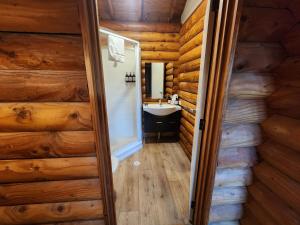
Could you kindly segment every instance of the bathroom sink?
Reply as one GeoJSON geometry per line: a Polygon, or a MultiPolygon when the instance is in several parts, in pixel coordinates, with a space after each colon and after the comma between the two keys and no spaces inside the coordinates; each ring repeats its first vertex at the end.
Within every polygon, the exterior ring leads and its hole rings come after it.
{"type": "Polygon", "coordinates": [[[179,110],[181,110],[181,107],[177,105],[167,104],[145,104],[144,103],[143,108],[144,111],[157,116],[165,116],[173,113],[179,110]]]}

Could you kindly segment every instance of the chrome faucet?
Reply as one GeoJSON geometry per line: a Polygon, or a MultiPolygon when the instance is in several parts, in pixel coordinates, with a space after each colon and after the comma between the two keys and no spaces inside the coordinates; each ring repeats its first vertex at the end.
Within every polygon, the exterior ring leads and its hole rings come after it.
{"type": "Polygon", "coordinates": [[[162,104],[162,100],[160,99],[159,98],[158,102],[161,107],[162,104]]]}

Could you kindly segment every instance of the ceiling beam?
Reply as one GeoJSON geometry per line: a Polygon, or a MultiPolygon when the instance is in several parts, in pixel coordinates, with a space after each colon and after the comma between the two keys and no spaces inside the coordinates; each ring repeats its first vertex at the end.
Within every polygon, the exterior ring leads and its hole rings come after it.
{"type": "Polygon", "coordinates": [[[141,0],[141,10],[140,21],[144,21],[144,0],[141,0]]]}
{"type": "Polygon", "coordinates": [[[170,23],[173,18],[176,8],[177,0],[171,0],[171,4],[169,16],[168,23],[169,21],[170,23]]]}
{"type": "Polygon", "coordinates": [[[107,0],[108,8],[111,19],[115,19],[114,16],[114,10],[112,0],[107,0]]]}

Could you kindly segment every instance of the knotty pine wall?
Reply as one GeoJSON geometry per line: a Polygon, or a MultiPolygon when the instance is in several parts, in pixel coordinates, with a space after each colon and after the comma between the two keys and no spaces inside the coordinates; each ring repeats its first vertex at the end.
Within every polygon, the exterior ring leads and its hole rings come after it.
{"type": "MultiPolygon", "coordinates": [[[[279,225],[283,224],[288,225],[294,225],[299,224],[300,218],[300,199],[299,195],[300,189],[300,146],[299,142],[300,132],[300,31],[300,1],[270,1],[267,5],[259,5],[264,8],[255,9],[255,17],[259,11],[261,14],[260,21],[268,15],[268,25],[275,25],[265,31],[260,33],[260,36],[252,36],[252,38],[260,39],[264,38],[274,42],[280,46],[282,53],[283,60],[281,60],[279,65],[275,65],[271,68],[275,82],[275,88],[273,93],[267,97],[266,101],[268,116],[261,124],[264,140],[258,147],[259,163],[253,167],[254,177],[254,182],[248,189],[249,194],[245,208],[245,212],[241,224],[245,225],[250,224],[255,224],[259,225],[268,224],[279,225]]],[[[258,27],[262,28],[261,21],[258,27]]],[[[273,54],[268,57],[269,59],[275,55],[273,54]]]]}
{"type": "Polygon", "coordinates": [[[174,91],[173,90],[174,84],[173,79],[174,81],[174,63],[169,62],[171,63],[166,64],[166,70],[165,68],[166,73],[165,80],[165,95],[169,95],[168,96],[172,95],[174,91]]]}
{"type": "Polygon", "coordinates": [[[191,111],[196,109],[196,105],[198,88],[199,74],[201,50],[203,34],[205,14],[207,2],[207,0],[204,0],[182,26],[180,33],[180,41],[179,39],[180,46],[179,53],[180,55],[175,67],[174,74],[174,78],[178,80],[178,88],[177,92],[180,98],[181,104],[183,106],[180,130],[180,144],[189,158],[191,158],[194,131],[195,117],[195,112],[191,111]]]}
{"type": "Polygon", "coordinates": [[[71,0],[53,0],[49,1],[33,0],[27,1],[14,0],[0,2],[0,216],[2,225],[55,223],[64,224],[104,224],[102,193],[98,172],[99,170],[95,150],[95,140],[88,89],[77,1],[71,0]]]}
{"type": "MultiPolygon", "coordinates": [[[[288,1],[245,1],[242,13],[233,70],[227,95],[227,105],[224,117],[223,129],[218,158],[218,165],[215,180],[215,188],[213,192],[210,224],[222,224],[237,225],[242,217],[241,224],[247,225],[278,224],[299,224],[299,214],[291,220],[292,205],[299,209],[299,198],[294,194],[300,191],[299,184],[278,171],[276,164],[289,168],[295,166],[292,170],[296,174],[295,170],[299,169],[295,162],[300,159],[294,152],[295,160],[284,157],[289,152],[270,145],[275,142],[269,140],[272,134],[277,134],[284,129],[291,132],[291,128],[284,127],[290,120],[286,124],[285,117],[272,116],[265,103],[275,98],[274,105],[285,108],[291,108],[283,101],[295,103],[295,92],[290,95],[282,95],[282,99],[275,97],[278,92],[278,85],[274,82],[277,76],[281,77],[287,74],[276,75],[286,60],[287,52],[281,41],[289,34],[293,36],[294,43],[297,35],[289,33],[295,29],[296,19],[288,8],[288,1]],[[284,205],[282,199],[290,199],[294,196],[293,202],[284,205]],[[273,220],[272,216],[277,217],[278,221],[273,220]]],[[[294,138],[286,133],[280,137],[287,142],[294,138]]],[[[297,128],[297,121],[293,119],[293,124],[297,128]]]]}

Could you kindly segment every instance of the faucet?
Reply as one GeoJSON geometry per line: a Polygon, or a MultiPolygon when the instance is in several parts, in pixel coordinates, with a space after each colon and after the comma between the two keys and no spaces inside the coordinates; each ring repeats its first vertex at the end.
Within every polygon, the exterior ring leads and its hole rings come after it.
{"type": "Polygon", "coordinates": [[[162,100],[160,99],[159,98],[158,102],[161,107],[162,104],[162,100]]]}

